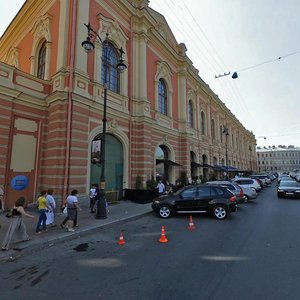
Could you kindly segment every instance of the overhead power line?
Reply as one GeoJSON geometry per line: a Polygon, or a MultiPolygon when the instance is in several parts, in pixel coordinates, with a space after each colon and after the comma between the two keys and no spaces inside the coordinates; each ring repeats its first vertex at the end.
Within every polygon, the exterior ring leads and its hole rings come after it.
{"type": "MultiPolygon", "coordinates": [[[[269,60],[256,64],[252,66],[247,67],[236,71],[232,74],[232,78],[234,79],[238,78],[238,73],[251,69],[261,66],[265,64],[271,63],[281,59],[285,58],[289,56],[295,55],[300,53],[300,50],[294,52],[281,56],[280,56],[274,59],[269,60]]],[[[218,78],[230,75],[232,73],[230,72],[222,74],[216,75],[215,74],[215,78],[218,78]]]]}

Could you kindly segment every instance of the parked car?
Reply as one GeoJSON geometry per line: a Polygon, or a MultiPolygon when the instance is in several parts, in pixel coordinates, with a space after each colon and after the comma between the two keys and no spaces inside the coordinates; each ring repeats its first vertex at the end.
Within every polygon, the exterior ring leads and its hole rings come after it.
{"type": "Polygon", "coordinates": [[[253,188],[258,192],[262,190],[261,186],[258,181],[254,178],[251,178],[243,177],[241,178],[233,178],[232,181],[236,183],[242,187],[248,187],[253,188]]]}
{"type": "Polygon", "coordinates": [[[269,185],[271,183],[271,179],[266,175],[255,174],[250,176],[252,178],[256,178],[260,179],[263,183],[265,187],[269,185]]]}
{"type": "Polygon", "coordinates": [[[228,188],[236,197],[236,201],[238,204],[243,202],[245,201],[244,196],[243,190],[239,185],[235,183],[230,181],[225,181],[218,180],[214,181],[209,181],[205,183],[208,184],[215,184],[224,186],[228,188]]]}
{"type": "Polygon", "coordinates": [[[299,182],[300,182],[300,175],[296,175],[295,178],[296,181],[299,182]]]}
{"type": "Polygon", "coordinates": [[[276,177],[274,173],[269,173],[268,175],[271,180],[272,181],[276,179],[276,177]]]}
{"type": "Polygon", "coordinates": [[[245,203],[249,201],[249,200],[253,200],[257,198],[258,194],[254,188],[245,186],[241,186],[242,189],[244,194],[244,201],[245,203]]]}
{"type": "Polygon", "coordinates": [[[282,179],[277,187],[277,194],[278,198],[284,197],[299,198],[300,196],[300,184],[294,180],[287,181],[283,181],[282,179]]]}
{"type": "Polygon", "coordinates": [[[231,192],[225,187],[218,185],[209,185],[204,184],[200,185],[190,185],[184,187],[175,193],[154,199],[152,206],[153,211],[157,213],[162,218],[168,218],[176,213],[210,213],[217,219],[221,220],[226,218],[231,212],[235,212],[237,208],[236,198],[232,192],[231,192]]]}
{"type": "Polygon", "coordinates": [[[285,174],[282,174],[278,176],[277,182],[278,184],[282,181],[289,181],[293,180],[290,176],[285,174]]]}
{"type": "Polygon", "coordinates": [[[252,178],[257,181],[257,182],[261,187],[262,191],[264,188],[264,184],[262,180],[258,178],[252,178]]]}

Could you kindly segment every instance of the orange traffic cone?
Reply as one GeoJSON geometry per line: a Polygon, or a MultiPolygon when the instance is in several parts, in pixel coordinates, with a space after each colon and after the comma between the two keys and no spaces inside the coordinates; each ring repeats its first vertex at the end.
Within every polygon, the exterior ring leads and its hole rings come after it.
{"type": "Polygon", "coordinates": [[[164,226],[162,226],[161,231],[161,236],[159,240],[159,242],[163,243],[167,243],[168,241],[168,240],[165,235],[165,231],[164,226]]]}
{"type": "Polygon", "coordinates": [[[189,226],[186,228],[189,230],[195,230],[196,228],[196,227],[193,222],[192,215],[190,215],[189,226]]]}
{"type": "Polygon", "coordinates": [[[122,232],[121,231],[120,236],[118,242],[119,245],[124,245],[125,244],[125,240],[124,240],[122,232]]]}

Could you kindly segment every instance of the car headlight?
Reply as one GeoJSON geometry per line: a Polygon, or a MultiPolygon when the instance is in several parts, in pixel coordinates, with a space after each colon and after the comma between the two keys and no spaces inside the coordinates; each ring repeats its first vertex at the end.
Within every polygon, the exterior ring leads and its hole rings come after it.
{"type": "Polygon", "coordinates": [[[283,192],[283,190],[282,189],[278,189],[278,192],[283,192]]]}
{"type": "Polygon", "coordinates": [[[156,204],[159,204],[161,202],[157,200],[153,202],[156,204]]]}

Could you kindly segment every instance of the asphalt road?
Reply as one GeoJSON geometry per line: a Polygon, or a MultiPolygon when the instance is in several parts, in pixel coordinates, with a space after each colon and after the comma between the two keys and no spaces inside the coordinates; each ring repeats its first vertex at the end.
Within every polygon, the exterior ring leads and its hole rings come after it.
{"type": "Polygon", "coordinates": [[[253,299],[300,299],[300,279],[299,254],[300,244],[298,234],[300,227],[299,213],[300,209],[300,200],[277,199],[275,183],[270,187],[261,192],[257,200],[239,206],[238,211],[225,220],[219,221],[205,215],[194,215],[193,220],[197,230],[188,231],[189,216],[180,215],[167,220],[163,220],[153,215],[100,230],[95,234],[81,237],[77,240],[69,241],[2,265],[0,274],[1,300],[54,299],[103,299],[107,300],[128,299],[181,299],[240,299],[244,300],[253,299]],[[165,226],[168,243],[158,243],[161,233],[161,226],[165,226]],[[126,244],[121,246],[116,243],[122,230],[126,244]]]}

